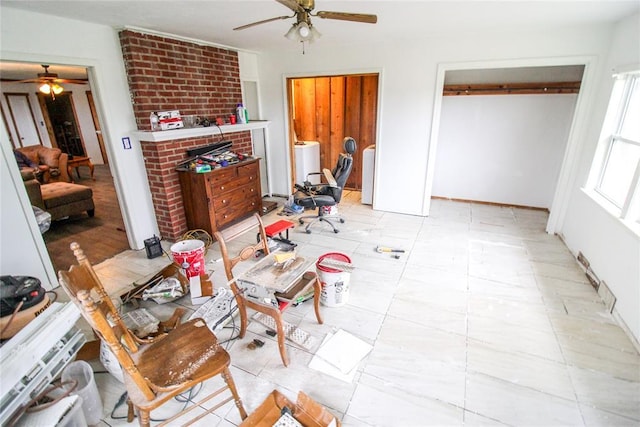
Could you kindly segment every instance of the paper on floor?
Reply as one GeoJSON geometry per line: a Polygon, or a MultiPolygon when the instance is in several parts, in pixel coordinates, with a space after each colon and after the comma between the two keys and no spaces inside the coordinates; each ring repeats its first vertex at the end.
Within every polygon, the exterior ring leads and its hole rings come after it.
{"type": "Polygon", "coordinates": [[[321,371],[344,381],[349,382],[353,380],[358,365],[362,360],[372,349],[371,345],[354,336],[343,330],[338,330],[335,334],[327,336],[311,361],[308,367],[321,371]]]}

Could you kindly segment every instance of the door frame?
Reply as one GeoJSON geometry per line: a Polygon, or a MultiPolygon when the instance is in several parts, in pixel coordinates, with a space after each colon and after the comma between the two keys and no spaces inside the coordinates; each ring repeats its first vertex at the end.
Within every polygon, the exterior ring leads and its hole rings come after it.
{"type": "Polygon", "coordinates": [[[99,118],[94,101],[92,90],[87,90],[89,91],[85,91],[91,114],[96,134],[103,162],[107,166],[109,162],[102,134],[102,130],[99,118]]]}
{"type": "MultiPolygon", "coordinates": [[[[51,140],[52,147],[61,148],[55,135],[55,134],[46,103],[47,94],[38,93],[37,96],[41,110],[49,136],[51,140]]],[[[77,130],[77,135],[80,141],[81,147],[86,157],[87,151],[79,122],[72,91],[65,91],[56,97],[62,99],[67,98],[74,118],[75,129],[77,130]]]]}
{"type": "Polygon", "coordinates": [[[571,125],[564,154],[559,176],[557,180],[546,229],[547,232],[553,234],[559,232],[566,213],[569,201],[572,182],[576,180],[580,145],[580,139],[579,130],[585,127],[584,120],[588,108],[587,101],[591,98],[592,86],[590,82],[594,80],[596,58],[591,56],[581,56],[577,57],[543,58],[516,60],[488,61],[438,64],[432,121],[428,152],[427,171],[425,182],[425,192],[423,202],[423,216],[429,216],[436,160],[437,147],[439,135],[445,75],[446,71],[531,67],[584,65],[584,70],[571,125]]]}
{"type": "MultiPolygon", "coordinates": [[[[380,140],[380,116],[382,108],[382,95],[383,69],[372,69],[324,72],[311,72],[287,74],[283,75],[283,94],[286,101],[284,104],[285,113],[284,128],[284,134],[288,137],[287,178],[289,188],[294,188],[295,180],[295,160],[294,156],[295,142],[293,123],[293,104],[292,81],[298,79],[302,79],[328,77],[341,77],[377,74],[378,78],[377,95],[377,102],[375,116],[376,124],[374,133],[376,145],[380,140]]],[[[375,150],[374,163],[374,185],[373,192],[374,208],[375,210],[376,174],[377,154],[379,150],[375,150]]]]}

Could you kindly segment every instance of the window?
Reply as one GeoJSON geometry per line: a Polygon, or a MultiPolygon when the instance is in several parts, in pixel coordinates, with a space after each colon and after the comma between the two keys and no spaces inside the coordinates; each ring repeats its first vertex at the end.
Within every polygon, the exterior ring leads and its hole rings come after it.
{"type": "Polygon", "coordinates": [[[640,224],[640,72],[633,72],[615,76],[615,82],[601,135],[601,145],[592,170],[592,188],[604,199],[603,203],[623,220],[640,224]]]}

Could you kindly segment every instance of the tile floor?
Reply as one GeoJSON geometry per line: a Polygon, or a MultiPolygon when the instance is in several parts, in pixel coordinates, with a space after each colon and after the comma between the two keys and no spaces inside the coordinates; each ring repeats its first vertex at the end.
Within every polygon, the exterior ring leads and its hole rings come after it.
{"type": "MultiPolygon", "coordinates": [[[[356,268],[351,275],[351,287],[348,305],[322,308],[325,324],[317,325],[310,302],[286,311],[285,319],[313,335],[320,342],[328,333],[342,329],[374,346],[360,365],[354,380],[350,384],[308,367],[313,354],[289,342],[290,367],[282,366],[275,340],[265,334],[265,327],[252,321],[246,338],[225,343],[231,356],[233,375],[248,413],[255,409],[272,389],[278,389],[294,401],[300,389],[327,407],[347,426],[503,425],[564,425],[640,425],[640,356],[631,341],[613,319],[561,240],[544,232],[547,216],[545,212],[438,200],[433,200],[431,216],[427,218],[379,212],[359,203],[359,192],[347,193],[339,208],[347,220],[335,235],[326,224],[315,225],[310,235],[297,226],[290,236],[303,256],[317,257],[330,251],[348,254],[356,268]],[[397,259],[374,251],[377,244],[407,250],[397,259]],[[246,345],[257,337],[267,344],[251,351],[246,345]]],[[[147,260],[144,251],[128,251],[95,267],[107,287],[114,288],[152,274],[169,261],[166,257],[147,260]]],[[[95,374],[105,408],[101,425],[126,426],[126,420],[110,418],[113,406],[125,387],[109,374],[95,374]]],[[[200,423],[207,426],[232,426],[240,424],[239,413],[230,403],[200,423]]],[[[207,252],[207,268],[216,284],[226,282],[216,243],[207,252]]],[[[150,307],[160,317],[169,315],[173,303],[150,307]]],[[[283,218],[273,212],[263,218],[266,225],[283,218]]],[[[234,330],[226,329],[218,334],[221,341],[229,337],[234,330]]],[[[191,308],[188,296],[177,302],[191,308]]],[[[122,406],[114,412],[121,417],[126,411],[122,406]]],[[[160,410],[151,416],[165,416],[160,410]]]]}

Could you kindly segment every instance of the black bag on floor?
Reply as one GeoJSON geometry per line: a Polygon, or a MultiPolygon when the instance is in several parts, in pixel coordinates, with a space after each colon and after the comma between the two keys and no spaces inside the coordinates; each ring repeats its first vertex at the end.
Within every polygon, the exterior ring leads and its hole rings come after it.
{"type": "Polygon", "coordinates": [[[0,317],[11,316],[22,301],[22,305],[18,311],[22,311],[31,307],[39,303],[44,299],[46,292],[44,288],[42,288],[40,280],[34,277],[26,276],[12,276],[6,275],[0,277],[0,317]]]}

